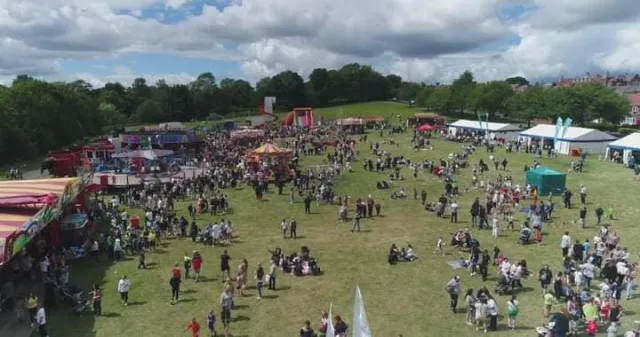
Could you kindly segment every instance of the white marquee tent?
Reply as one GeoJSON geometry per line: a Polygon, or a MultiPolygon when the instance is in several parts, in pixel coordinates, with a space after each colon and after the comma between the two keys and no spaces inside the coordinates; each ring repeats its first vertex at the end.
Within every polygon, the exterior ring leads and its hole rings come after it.
{"type": "Polygon", "coordinates": [[[636,132],[628,135],[615,141],[610,143],[607,148],[605,157],[609,159],[611,151],[622,151],[623,163],[628,163],[631,158],[633,152],[640,152],[640,132],[636,132]]]}
{"type": "Polygon", "coordinates": [[[518,135],[522,130],[521,128],[516,125],[504,123],[484,122],[469,120],[462,120],[462,119],[448,125],[449,131],[455,135],[460,131],[477,132],[488,132],[490,138],[503,138],[507,140],[513,140],[517,139],[518,135]]]}
{"type": "MultiPolygon", "coordinates": [[[[578,127],[570,127],[563,133],[561,129],[554,145],[556,152],[560,154],[569,154],[572,149],[581,149],[586,153],[604,153],[610,143],[616,139],[616,137],[601,131],[593,129],[578,127]]],[[[554,141],[557,126],[553,125],[541,124],[521,132],[519,137],[529,144],[533,141],[554,141]]]]}

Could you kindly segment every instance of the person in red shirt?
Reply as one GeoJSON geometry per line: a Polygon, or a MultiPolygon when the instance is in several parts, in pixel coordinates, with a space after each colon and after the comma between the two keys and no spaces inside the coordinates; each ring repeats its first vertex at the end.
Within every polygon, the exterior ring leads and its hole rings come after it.
{"type": "Polygon", "coordinates": [[[102,298],[101,291],[99,287],[99,285],[94,285],[92,293],[92,299],[93,303],[94,313],[96,316],[100,316],[102,313],[102,309],[101,302],[102,298]]]}
{"type": "Polygon", "coordinates": [[[181,279],[181,271],[178,263],[175,263],[174,267],[172,270],[172,276],[170,279],[169,283],[171,287],[172,295],[171,304],[176,304],[179,300],[180,287],[181,279]]]}
{"type": "Polygon", "coordinates": [[[193,337],[199,337],[200,327],[200,326],[195,317],[187,324],[187,325],[184,330],[184,331],[191,330],[192,336],[193,337]]]}
{"type": "Polygon", "coordinates": [[[174,267],[172,270],[172,277],[175,278],[181,279],[181,270],[178,263],[176,263],[175,262],[174,267]]]}
{"type": "Polygon", "coordinates": [[[192,257],[191,262],[191,266],[195,274],[195,282],[199,282],[198,281],[200,275],[200,271],[203,260],[201,254],[196,250],[195,250],[192,257]]]}

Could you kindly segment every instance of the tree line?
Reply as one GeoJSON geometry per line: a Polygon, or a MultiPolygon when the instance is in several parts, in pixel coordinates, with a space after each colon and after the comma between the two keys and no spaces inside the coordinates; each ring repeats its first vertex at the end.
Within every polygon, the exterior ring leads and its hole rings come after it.
{"type": "Polygon", "coordinates": [[[236,112],[255,111],[265,96],[277,96],[276,109],[282,111],[301,106],[323,107],[341,104],[395,99],[411,102],[428,110],[461,117],[467,114],[487,113],[492,117],[510,118],[528,122],[536,118],[570,116],[580,126],[596,118],[615,125],[630,111],[625,98],[602,86],[594,85],[566,88],[548,88],[533,84],[525,93],[515,93],[511,84],[525,85],[529,83],[524,78],[518,77],[484,83],[475,82],[472,72],[464,72],[450,85],[430,85],[405,81],[398,75],[384,75],[369,66],[353,63],[334,70],[320,68],[313,70],[306,81],[297,72],[287,71],[259,80],[255,86],[244,80],[225,78],[219,81],[211,72],[203,73],[190,83],[169,85],[163,80],[150,84],[143,78],[136,78],[130,86],[115,82],[96,89],[82,79],[72,82],[47,82],[23,75],[18,76],[10,86],[0,86],[0,164],[10,164],[35,157],[53,149],[67,146],[86,137],[104,134],[107,127],[130,124],[153,123],[176,121],[204,120],[211,115],[227,116],[236,112]]]}

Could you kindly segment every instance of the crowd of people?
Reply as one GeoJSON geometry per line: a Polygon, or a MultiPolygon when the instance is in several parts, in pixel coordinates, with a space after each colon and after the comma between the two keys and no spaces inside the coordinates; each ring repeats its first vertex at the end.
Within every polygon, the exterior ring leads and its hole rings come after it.
{"type": "MultiPolygon", "coordinates": [[[[492,292],[485,286],[478,289],[463,289],[460,276],[455,276],[445,286],[452,312],[457,313],[460,295],[464,296],[466,323],[483,332],[500,330],[500,313],[504,310],[507,328],[516,329],[521,306],[536,303],[522,303],[518,293],[523,287],[523,281],[532,275],[526,260],[522,258],[511,260],[495,244],[491,252],[474,237],[474,230],[491,229],[491,235],[496,241],[514,231],[519,244],[542,243],[545,231],[555,212],[554,196],[539,196],[536,186],[516,184],[508,169],[509,155],[515,151],[541,155],[542,147],[488,138],[473,134],[453,136],[444,132],[442,138],[463,143],[460,152],[436,159],[415,160],[394,153],[395,140],[375,141],[362,137],[356,141],[327,127],[313,134],[302,128],[268,129],[264,138],[245,141],[231,140],[226,132],[215,132],[208,136],[201,151],[193,158],[205,173],[183,178],[173,178],[166,182],[152,181],[124,189],[107,200],[97,200],[94,217],[110,224],[109,228],[95,233],[85,244],[87,255],[97,263],[105,258],[118,262],[130,255],[137,260],[139,269],[147,269],[146,254],[152,253],[167,238],[191,240],[195,246],[170,270],[171,305],[179,304],[182,286],[188,279],[198,282],[208,278],[201,271],[206,263],[198,247],[234,245],[235,228],[231,221],[235,211],[228,195],[239,185],[251,186],[259,200],[271,187],[293,204],[297,198],[303,201],[305,213],[311,214],[311,205],[334,205],[338,210],[338,221],[351,221],[350,232],[360,232],[363,221],[381,215],[382,203],[370,195],[353,198],[336,192],[337,177],[352,171],[354,161],[361,159],[365,170],[385,176],[375,184],[378,189],[395,189],[389,199],[414,199],[425,211],[435,213],[436,222],[444,219],[456,225],[465,214],[459,198],[473,194],[478,195],[469,207],[470,228],[460,228],[453,233],[449,245],[439,238],[434,254],[448,256],[447,246],[462,255],[459,265],[486,281],[495,268],[496,287],[492,292]],[[291,171],[273,173],[268,165],[248,169],[243,155],[261,142],[280,138],[292,149],[291,171]],[[416,181],[421,174],[431,175],[443,189],[440,195],[428,196],[426,190],[404,190],[405,171],[416,181]],[[328,165],[302,168],[300,158],[309,155],[324,155],[328,165]],[[470,158],[483,146],[488,156],[471,165],[470,158]],[[145,212],[141,223],[134,222],[129,212],[139,208],[145,212]],[[361,155],[355,146],[359,142],[367,144],[371,154],[361,155]],[[177,202],[186,204],[188,216],[177,216],[177,202]],[[470,186],[461,185],[459,176],[469,171],[470,186]],[[213,223],[203,223],[204,214],[219,218],[213,223]],[[328,138],[333,138],[331,150],[322,143],[328,138]],[[520,212],[525,214],[521,224],[517,224],[520,212]]],[[[544,315],[550,323],[537,330],[549,336],[565,336],[583,329],[590,333],[599,329],[616,334],[623,314],[623,301],[632,298],[637,265],[631,262],[628,249],[620,245],[620,236],[602,221],[613,218],[613,208],[596,207],[595,213],[600,231],[593,239],[574,240],[567,231],[560,242],[564,268],[554,273],[549,266],[544,266],[537,275],[543,294],[541,302],[544,315]]],[[[279,274],[296,276],[319,275],[323,272],[307,246],[301,246],[300,251],[287,254],[275,247],[265,267],[257,260],[252,271],[246,258],[239,259],[237,270],[232,270],[232,258],[226,249],[220,256],[220,279],[224,285],[219,302],[220,310],[206,313],[207,328],[212,335],[216,335],[219,318],[225,337],[229,336],[237,299],[247,295],[249,280],[253,276],[256,299],[269,298],[268,292],[277,290],[279,274]]],[[[12,267],[16,277],[39,279],[45,284],[44,302],[31,293],[20,305],[25,306],[30,320],[43,337],[48,336],[45,308],[65,293],[74,301],[74,310],[92,310],[97,316],[102,313],[102,290],[98,284],[85,294],[75,291],[69,281],[70,270],[62,251],[54,252],[43,248],[36,259],[24,253],[14,259],[12,267]]],[[[322,312],[317,330],[321,337],[331,324],[337,336],[346,337],[348,326],[339,315],[332,317],[322,312]]],[[[388,264],[417,261],[418,257],[412,244],[399,248],[393,243],[388,253],[388,264]]],[[[280,220],[279,229],[283,239],[296,240],[301,237],[301,220],[291,217],[280,220]]],[[[580,200],[576,221],[583,228],[587,226],[587,187],[583,184],[578,192],[580,200]]],[[[133,281],[123,274],[118,281],[117,290],[123,306],[130,305],[129,294],[133,281]]],[[[17,305],[13,282],[5,282],[2,288],[2,305],[5,310],[17,305]]],[[[433,148],[430,136],[414,133],[413,141],[416,149],[433,148]]],[[[198,317],[193,317],[185,327],[194,337],[202,334],[198,317]]],[[[560,197],[564,208],[573,209],[573,192],[566,188],[560,197]]],[[[315,336],[316,332],[310,321],[306,321],[299,332],[300,337],[315,336]]],[[[402,127],[392,132],[405,132],[402,127]]],[[[530,167],[540,165],[535,160],[530,167]]]]}

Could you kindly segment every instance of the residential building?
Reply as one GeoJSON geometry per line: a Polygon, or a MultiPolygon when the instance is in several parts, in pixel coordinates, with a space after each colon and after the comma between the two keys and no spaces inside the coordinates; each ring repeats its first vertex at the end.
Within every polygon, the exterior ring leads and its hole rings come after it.
{"type": "Polygon", "coordinates": [[[626,97],[628,97],[631,108],[631,114],[630,116],[625,118],[625,119],[622,124],[629,125],[640,125],[640,93],[637,93],[626,97]]]}

